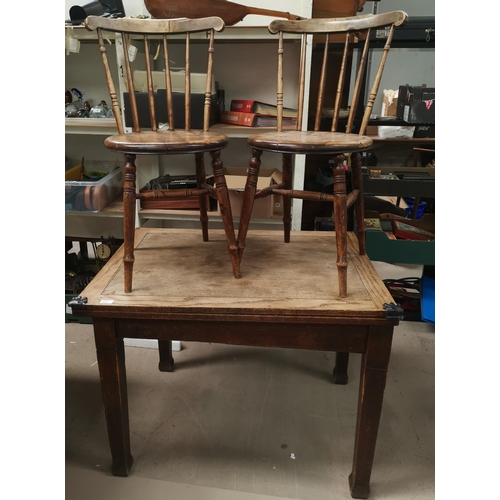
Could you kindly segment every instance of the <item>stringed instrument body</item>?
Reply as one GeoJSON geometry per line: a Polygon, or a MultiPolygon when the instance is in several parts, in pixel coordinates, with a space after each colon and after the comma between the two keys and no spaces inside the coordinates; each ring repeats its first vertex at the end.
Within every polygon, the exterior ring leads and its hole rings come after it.
{"type": "Polygon", "coordinates": [[[246,6],[236,3],[224,0],[144,0],[146,8],[151,15],[157,19],[189,18],[193,19],[198,18],[216,16],[222,18],[227,26],[233,25],[241,21],[249,14],[263,15],[267,16],[290,19],[302,19],[301,17],[287,12],[277,11],[246,6]]]}

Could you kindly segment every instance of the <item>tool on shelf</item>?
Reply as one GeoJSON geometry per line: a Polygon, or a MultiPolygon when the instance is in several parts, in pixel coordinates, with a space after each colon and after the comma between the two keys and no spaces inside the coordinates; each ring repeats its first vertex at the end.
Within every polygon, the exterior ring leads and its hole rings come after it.
{"type": "Polygon", "coordinates": [[[243,20],[245,16],[252,14],[284,18],[289,19],[302,19],[302,17],[286,12],[265,9],[247,6],[236,3],[223,0],[144,0],[144,3],[149,13],[156,19],[169,19],[182,17],[193,18],[198,18],[216,16],[222,18],[227,26],[231,26],[243,20]]]}

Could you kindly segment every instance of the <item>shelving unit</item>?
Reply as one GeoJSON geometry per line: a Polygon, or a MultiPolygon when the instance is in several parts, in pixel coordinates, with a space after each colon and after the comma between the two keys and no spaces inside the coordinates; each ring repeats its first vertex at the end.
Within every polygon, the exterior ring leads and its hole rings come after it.
{"type": "MultiPolygon", "coordinates": [[[[234,72],[233,64],[236,59],[246,70],[244,85],[253,78],[262,81],[262,75],[269,75],[269,84],[260,86],[270,95],[256,95],[257,99],[275,101],[274,72],[268,71],[262,64],[274,69],[276,36],[270,34],[266,24],[261,26],[227,26],[223,32],[216,34],[216,64],[214,68],[216,79],[225,78],[226,108],[232,98],[244,98],[251,88],[241,88],[241,94],[236,94],[237,88],[227,88],[234,81],[242,87],[241,73],[229,78],[229,72],[234,72]],[[252,74],[252,67],[239,58],[243,44],[251,44],[254,50],[259,50],[267,57],[252,74]],[[272,43],[273,51],[267,51],[266,43],[272,43]]],[[[107,151],[103,144],[104,137],[116,133],[117,129],[113,119],[65,118],[66,146],[67,153],[73,151],[74,161],[87,155],[82,151],[85,146],[94,155],[102,155],[102,159],[116,158],[116,154],[107,151]]],[[[66,30],[66,41],[67,57],[82,57],[82,65],[97,73],[92,80],[86,75],[92,97],[91,106],[109,97],[103,76],[99,84],[97,72],[103,72],[95,33],[87,31],[84,26],[68,26],[66,30]],[[86,54],[73,54],[68,51],[70,37],[76,38],[80,44],[80,51],[86,54]]],[[[88,236],[97,237],[110,231],[119,239],[123,236],[121,227],[122,211],[122,200],[117,200],[100,212],[66,212],[66,233],[83,236],[82,232],[92,232],[88,236]]],[[[265,127],[253,128],[218,123],[213,126],[213,130],[220,131],[230,137],[230,145],[224,150],[222,158],[225,166],[247,168],[250,157],[250,150],[246,142],[247,137],[256,131],[264,131],[265,127]]],[[[145,225],[159,227],[199,227],[199,214],[197,210],[187,210],[141,209],[138,202],[136,222],[138,227],[145,225]]],[[[156,157],[138,157],[137,182],[138,190],[151,179],[166,171],[174,175],[191,172],[193,166],[185,164],[182,157],[174,157],[175,168],[162,164],[163,159],[156,157]]],[[[120,69],[123,65],[122,41],[117,35],[105,38],[115,49],[107,51],[110,57],[116,57],[116,77],[122,112],[124,108],[123,94],[126,90],[126,84],[120,74],[120,69]]],[[[253,219],[252,226],[256,229],[282,229],[282,218],[253,219]]],[[[294,185],[295,189],[302,189],[306,162],[304,158],[296,161],[294,185]]],[[[300,199],[292,207],[293,229],[300,230],[302,212],[300,199]]],[[[215,212],[209,212],[209,227],[222,228],[221,217],[215,212]]],[[[295,52],[299,53],[301,42],[299,36],[291,35],[286,38],[287,43],[296,44],[295,52]]],[[[201,33],[192,38],[194,44],[205,35],[201,33]]],[[[85,92],[84,84],[80,87],[72,83],[69,88],[76,87],[85,92]]],[[[69,71],[80,71],[73,63],[69,71]]],[[[300,9],[308,9],[300,2],[300,9]]],[[[273,167],[282,168],[278,162],[273,167]]],[[[239,224],[236,216],[235,225],[239,224]]]]}

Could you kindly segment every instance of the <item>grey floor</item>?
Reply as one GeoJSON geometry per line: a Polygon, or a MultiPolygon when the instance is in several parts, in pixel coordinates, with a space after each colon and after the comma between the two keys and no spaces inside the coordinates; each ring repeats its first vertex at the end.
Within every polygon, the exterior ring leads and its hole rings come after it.
{"type": "MultiPolygon", "coordinates": [[[[174,353],[176,372],[164,374],[157,369],[158,354],[155,349],[126,346],[126,355],[132,452],[135,462],[129,478],[117,478],[110,474],[110,459],[91,325],[68,323],[66,327],[66,500],[132,499],[213,500],[253,500],[271,498],[310,500],[350,500],[347,478],[351,469],[359,377],[360,355],[350,355],[349,382],[346,386],[332,384],[335,353],[259,348],[182,342],[182,351],[174,353]]],[[[404,321],[396,328],[371,484],[371,499],[434,500],[434,326],[425,323],[404,321]]],[[[375,262],[381,278],[418,276],[418,266],[401,267],[375,262]]]]}

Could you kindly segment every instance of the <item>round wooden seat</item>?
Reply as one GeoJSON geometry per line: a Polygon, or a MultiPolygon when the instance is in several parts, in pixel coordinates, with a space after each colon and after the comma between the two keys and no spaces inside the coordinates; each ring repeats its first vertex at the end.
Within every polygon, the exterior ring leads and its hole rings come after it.
{"type": "Polygon", "coordinates": [[[124,153],[135,154],[177,154],[199,152],[205,152],[222,149],[226,147],[228,143],[228,138],[226,135],[198,130],[184,131],[186,130],[163,130],[161,131],[145,131],[114,135],[106,138],[104,143],[107,148],[124,153]]]}
{"type": "Polygon", "coordinates": [[[325,154],[338,152],[343,153],[354,151],[363,151],[368,149],[373,145],[373,140],[369,137],[356,134],[350,134],[334,132],[304,131],[293,131],[271,132],[251,135],[247,140],[250,146],[263,150],[277,152],[301,153],[306,154],[325,154]]]}

